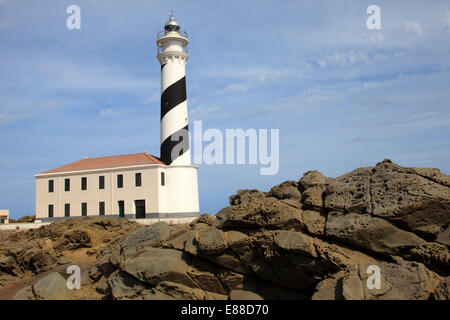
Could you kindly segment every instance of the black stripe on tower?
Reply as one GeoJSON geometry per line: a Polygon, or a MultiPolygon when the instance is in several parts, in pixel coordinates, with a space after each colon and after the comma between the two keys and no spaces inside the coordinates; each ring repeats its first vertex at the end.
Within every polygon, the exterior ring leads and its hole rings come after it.
{"type": "Polygon", "coordinates": [[[161,98],[161,119],[171,110],[178,105],[186,100],[186,81],[184,77],[172,84],[163,91],[161,98]]]}
{"type": "Polygon", "coordinates": [[[170,165],[174,160],[188,151],[189,147],[189,143],[188,124],[185,127],[179,130],[167,137],[161,145],[160,148],[161,161],[168,165],[170,165]]]}

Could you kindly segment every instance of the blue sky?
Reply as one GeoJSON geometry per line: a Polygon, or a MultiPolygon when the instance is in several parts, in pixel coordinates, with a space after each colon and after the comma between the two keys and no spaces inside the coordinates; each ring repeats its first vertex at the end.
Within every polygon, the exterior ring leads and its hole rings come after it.
{"type": "Polygon", "coordinates": [[[361,166],[371,166],[387,157],[404,166],[435,167],[449,175],[450,168],[450,1],[182,1],[44,0],[36,1],[0,0],[0,209],[10,209],[12,218],[34,213],[35,190],[33,174],[83,158],[146,151],[159,156],[159,124],[160,68],[156,56],[155,36],[168,19],[168,12],[171,8],[182,28],[188,30],[190,58],[187,65],[187,89],[190,121],[203,120],[203,128],[275,128],[280,129],[280,171],[274,176],[259,176],[259,166],[237,165],[201,165],[199,171],[200,211],[214,213],[228,204],[228,196],[240,188],[256,188],[264,190],[287,179],[299,179],[305,171],[315,169],[334,177],[361,166]],[[81,7],[81,30],[68,30],[66,8],[73,3],[81,7]],[[381,30],[368,30],[366,9],[371,3],[381,7],[381,30]]]}

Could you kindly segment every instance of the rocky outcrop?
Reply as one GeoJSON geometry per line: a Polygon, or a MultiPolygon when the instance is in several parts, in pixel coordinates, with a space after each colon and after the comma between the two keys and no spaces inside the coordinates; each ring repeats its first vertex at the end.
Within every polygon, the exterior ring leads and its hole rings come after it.
{"type": "MultiPolygon", "coordinates": [[[[230,197],[230,206],[222,209],[214,216],[204,214],[188,225],[170,226],[164,223],[135,228],[116,237],[98,251],[98,264],[88,272],[89,281],[105,299],[183,299],[194,300],[215,299],[248,300],[267,299],[340,299],[356,300],[365,299],[450,299],[449,231],[450,215],[450,181],[448,176],[435,169],[401,167],[387,159],[373,167],[360,168],[336,178],[328,178],[317,171],[307,171],[299,181],[286,181],[265,192],[254,190],[239,190],[237,194],[230,197]]],[[[9,265],[29,263],[37,271],[53,253],[60,245],[70,251],[95,246],[96,241],[93,233],[82,234],[83,227],[74,225],[71,232],[57,226],[35,232],[44,236],[31,243],[28,249],[10,248],[4,259],[0,261],[0,270],[19,273],[9,265]]]]}
{"type": "Polygon", "coordinates": [[[337,178],[327,178],[318,171],[307,171],[298,182],[286,181],[266,192],[254,190],[239,190],[237,194],[230,197],[230,206],[219,211],[215,216],[203,215],[189,225],[179,226],[164,226],[160,224],[143,228],[104,249],[99,256],[102,264],[108,264],[116,271],[106,278],[110,286],[110,298],[167,299],[409,299],[449,299],[449,255],[448,240],[450,187],[448,177],[435,169],[405,168],[386,160],[373,167],[360,168],[337,178]],[[143,243],[134,245],[134,237],[138,234],[147,234],[143,243]],[[373,277],[379,270],[379,286],[373,277]]]}
{"type": "Polygon", "coordinates": [[[32,284],[22,289],[15,294],[14,299],[17,300],[64,300],[70,298],[70,292],[67,287],[66,280],[57,272],[52,272],[43,278],[32,284]]]}
{"type": "Polygon", "coordinates": [[[29,223],[34,222],[35,218],[35,215],[31,216],[25,216],[21,218],[20,218],[17,220],[13,219],[9,219],[9,223],[29,223]]]}
{"type": "Polygon", "coordinates": [[[131,232],[138,228],[138,224],[125,219],[110,219],[98,217],[93,218],[89,217],[84,219],[70,219],[50,224],[37,229],[31,229],[27,231],[19,231],[3,232],[0,238],[0,286],[16,279],[33,279],[54,270],[59,267],[68,265],[72,262],[77,262],[83,259],[95,262],[95,253],[99,251],[106,246],[108,242],[115,242],[114,238],[131,232]]]}

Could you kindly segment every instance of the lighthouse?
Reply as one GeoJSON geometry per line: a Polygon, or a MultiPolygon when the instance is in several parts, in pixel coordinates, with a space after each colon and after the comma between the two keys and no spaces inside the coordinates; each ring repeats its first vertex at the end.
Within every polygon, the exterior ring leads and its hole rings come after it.
{"type": "Polygon", "coordinates": [[[161,66],[161,119],[160,148],[160,157],[163,162],[169,165],[191,165],[189,145],[188,122],[185,67],[189,57],[187,48],[188,42],[188,38],[186,32],[181,31],[178,23],[171,12],[169,20],[165,25],[163,31],[158,34],[157,42],[157,58],[161,66]]]}
{"type": "Polygon", "coordinates": [[[191,164],[188,124],[188,117],[185,67],[189,57],[187,48],[188,42],[187,33],[181,30],[171,11],[169,21],[164,25],[164,29],[158,33],[156,42],[157,48],[157,58],[161,67],[161,94],[160,117],[161,124],[160,131],[160,160],[168,166],[163,170],[166,178],[158,196],[160,203],[159,217],[190,217],[199,215],[199,204],[197,167],[191,164]]]}
{"type": "Polygon", "coordinates": [[[168,223],[187,223],[199,216],[198,167],[191,165],[189,145],[188,119],[185,72],[185,65],[189,56],[187,50],[188,39],[186,34],[181,31],[172,14],[157,38],[157,57],[161,65],[161,132],[160,159],[146,152],[131,154],[86,158],[46,171],[36,175],[36,219],[43,221],[52,221],[72,217],[101,216],[122,217],[136,219],[156,219],[165,218],[168,223]]]}

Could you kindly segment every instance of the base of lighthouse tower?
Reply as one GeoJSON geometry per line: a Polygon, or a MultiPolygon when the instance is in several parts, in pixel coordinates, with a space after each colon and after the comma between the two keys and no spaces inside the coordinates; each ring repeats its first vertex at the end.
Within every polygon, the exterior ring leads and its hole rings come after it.
{"type": "Polygon", "coordinates": [[[158,197],[160,205],[159,217],[190,217],[199,215],[199,204],[197,168],[191,164],[189,137],[185,66],[189,56],[187,49],[188,40],[186,32],[180,32],[180,27],[172,15],[164,27],[164,31],[158,35],[156,43],[158,47],[157,58],[161,65],[161,142],[160,155],[161,161],[168,165],[162,178],[164,184],[158,197]]]}
{"type": "Polygon", "coordinates": [[[159,187],[160,193],[158,196],[160,206],[159,210],[158,217],[162,218],[167,217],[191,217],[199,215],[199,199],[198,190],[197,167],[189,165],[170,165],[161,170],[164,174],[164,186],[159,187]]]}

